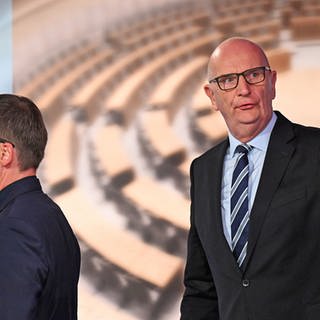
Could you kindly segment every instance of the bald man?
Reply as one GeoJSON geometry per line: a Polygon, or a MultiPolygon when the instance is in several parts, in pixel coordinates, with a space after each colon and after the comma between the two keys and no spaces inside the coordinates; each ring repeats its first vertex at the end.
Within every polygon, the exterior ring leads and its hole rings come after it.
{"type": "Polygon", "coordinates": [[[228,138],[193,161],[190,171],[191,179],[191,224],[188,241],[188,251],[184,282],[185,290],[181,305],[181,320],[320,320],[320,130],[292,123],[280,113],[273,110],[272,102],[275,97],[276,71],[272,69],[264,52],[257,44],[242,38],[230,38],[219,45],[211,55],[208,66],[208,82],[204,89],[215,111],[221,112],[228,128],[228,138]]]}

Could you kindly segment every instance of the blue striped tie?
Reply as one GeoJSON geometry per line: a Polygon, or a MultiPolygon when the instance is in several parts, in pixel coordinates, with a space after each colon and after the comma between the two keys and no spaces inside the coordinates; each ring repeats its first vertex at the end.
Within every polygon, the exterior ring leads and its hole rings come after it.
{"type": "Polygon", "coordinates": [[[249,222],[248,195],[248,185],[249,169],[247,153],[251,150],[250,146],[244,144],[242,145],[238,145],[235,152],[239,153],[232,178],[231,193],[231,226],[232,246],[232,250],[239,266],[241,267],[246,255],[247,245],[248,240],[249,222]]]}

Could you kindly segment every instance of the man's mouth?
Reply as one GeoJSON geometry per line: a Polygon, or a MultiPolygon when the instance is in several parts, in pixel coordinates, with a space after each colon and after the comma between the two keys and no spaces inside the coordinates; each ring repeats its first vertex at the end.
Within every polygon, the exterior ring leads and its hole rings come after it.
{"type": "Polygon", "coordinates": [[[253,108],[255,105],[254,103],[246,103],[242,104],[238,106],[236,107],[241,110],[245,110],[253,108]]]}

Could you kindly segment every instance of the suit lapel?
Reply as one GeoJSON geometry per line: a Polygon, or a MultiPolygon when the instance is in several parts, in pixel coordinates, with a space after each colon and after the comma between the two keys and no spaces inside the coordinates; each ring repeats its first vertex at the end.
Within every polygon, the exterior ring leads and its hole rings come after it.
{"type": "Polygon", "coordinates": [[[250,260],[257,242],[263,223],[272,199],[279,185],[291,158],[295,148],[292,142],[294,135],[291,123],[279,113],[277,113],[278,118],[270,138],[270,140],[260,180],[250,217],[250,226],[247,255],[242,269],[245,270],[250,260]]]}
{"type": "Polygon", "coordinates": [[[221,211],[221,190],[222,174],[224,158],[228,144],[228,140],[226,140],[221,144],[219,145],[208,159],[206,172],[208,173],[206,177],[207,183],[207,190],[209,190],[209,194],[205,194],[209,202],[208,211],[206,215],[204,228],[207,229],[206,234],[208,239],[207,243],[215,245],[215,250],[219,259],[219,264],[223,264],[223,268],[227,273],[231,274],[235,272],[239,272],[240,270],[224,235],[221,211]],[[214,228],[210,230],[209,228],[214,228]]]}

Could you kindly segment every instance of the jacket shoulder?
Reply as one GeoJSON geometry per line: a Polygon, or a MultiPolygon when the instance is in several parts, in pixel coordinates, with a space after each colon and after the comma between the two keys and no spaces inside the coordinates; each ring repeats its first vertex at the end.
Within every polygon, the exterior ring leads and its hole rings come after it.
{"type": "Polygon", "coordinates": [[[296,134],[298,137],[301,136],[305,138],[313,140],[313,139],[319,143],[320,141],[320,128],[308,126],[306,126],[299,124],[294,123],[293,126],[294,126],[294,130],[296,134]]]}
{"type": "Polygon", "coordinates": [[[209,161],[213,158],[220,154],[222,152],[224,153],[228,145],[228,140],[226,139],[209,149],[194,159],[193,162],[198,164],[209,161]]]}

